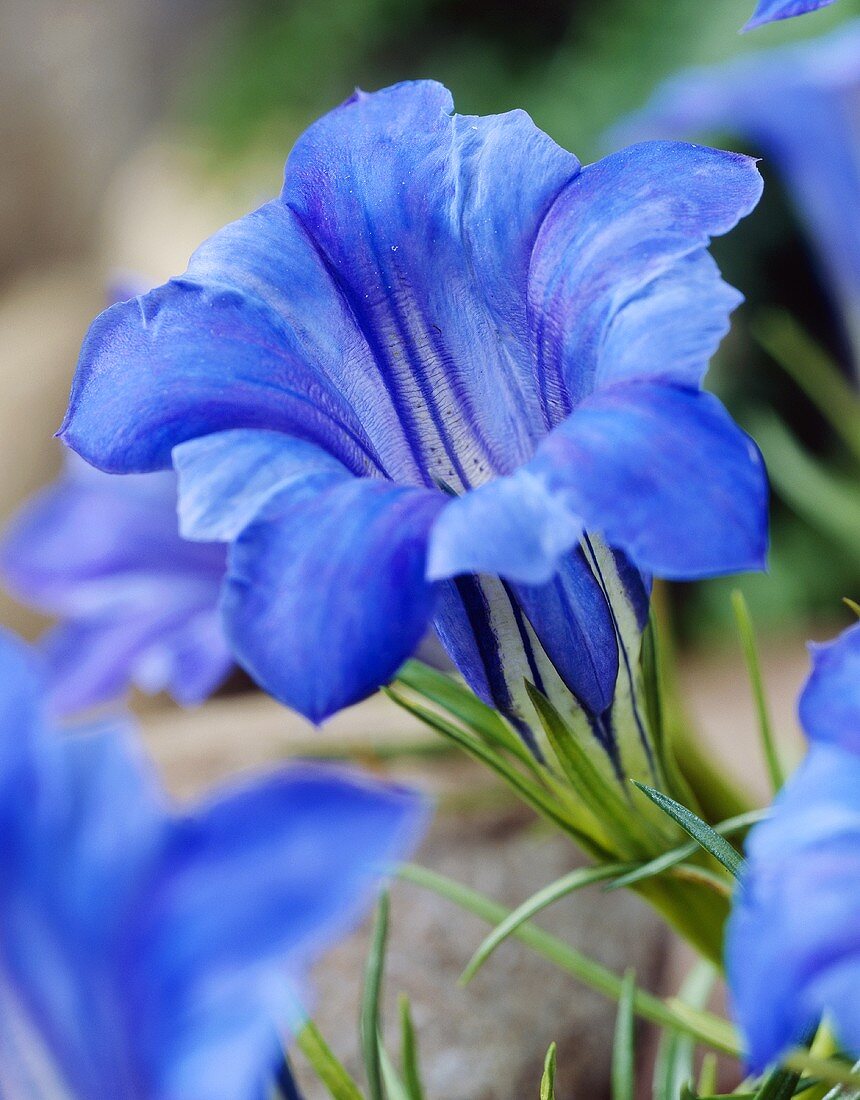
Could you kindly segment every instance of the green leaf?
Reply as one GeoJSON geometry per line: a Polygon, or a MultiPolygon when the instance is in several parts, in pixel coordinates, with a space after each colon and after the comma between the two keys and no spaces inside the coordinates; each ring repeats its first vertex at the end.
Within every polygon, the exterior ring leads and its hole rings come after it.
{"type": "Polygon", "coordinates": [[[421,1083],[417,1041],[411,1015],[411,1010],[409,1001],[405,994],[401,994],[398,1001],[401,1030],[401,1059],[406,1088],[410,1100],[424,1100],[423,1088],[421,1083]]]}
{"type": "Polygon", "coordinates": [[[632,969],[625,972],[619,1000],[612,1055],[611,1094],[612,1100],[635,1100],[635,1067],[634,1000],[636,988],[635,973],[632,969]]]}
{"type": "Polygon", "coordinates": [[[398,673],[397,681],[427,700],[443,708],[489,744],[503,748],[516,756],[533,770],[537,769],[536,761],[517,734],[510,728],[496,711],[481,701],[472,691],[449,675],[413,659],[407,662],[398,673]]]}
{"type": "MultiPolygon", "coordinates": [[[[702,1044],[736,1057],[740,1057],[739,1039],[733,1027],[722,1018],[689,1007],[680,1002],[665,1002],[641,989],[636,989],[634,996],[634,1009],[639,1016],[664,1027],[674,1027],[693,1036],[702,1044]]],[[[526,922],[513,933],[535,951],[594,990],[611,999],[619,1000],[623,980],[609,969],[534,925],[526,922]]],[[[479,893],[429,869],[412,864],[404,864],[397,870],[397,878],[432,891],[491,924],[498,924],[509,915],[510,910],[479,893]]]]}
{"type": "Polygon", "coordinates": [[[540,1087],[540,1100],[555,1100],[555,1086],[556,1068],[557,1046],[555,1042],[552,1042],[547,1051],[540,1087]]]}
{"type": "Polygon", "coordinates": [[[824,351],[788,313],[774,309],[761,312],[751,326],[752,335],[768,353],[787,373],[818,409],[847,447],[860,459],[860,400],[855,390],[824,351]]]}
{"type": "Polygon", "coordinates": [[[713,828],[688,809],[661,792],[640,783],[634,781],[636,787],[640,790],[692,837],[699,845],[725,867],[735,878],[739,877],[744,865],[744,860],[732,845],[713,828]]]}
{"type": "Polygon", "coordinates": [[[642,845],[637,835],[642,823],[635,817],[630,803],[626,801],[620,792],[617,780],[612,776],[603,774],[579,741],[576,735],[547,697],[532,684],[526,681],[527,691],[555,755],[567,780],[600,825],[604,827],[617,852],[634,856],[642,854],[642,845]]]}
{"type": "Polygon", "coordinates": [[[703,1058],[702,1064],[697,1085],[697,1090],[700,1096],[705,1097],[715,1095],[717,1084],[717,1060],[714,1052],[706,1052],[703,1058]]]}
{"type": "MultiPolygon", "coordinates": [[[[692,1037],[673,1028],[665,1030],[661,1036],[654,1067],[653,1088],[653,1100],[677,1100],[683,1085],[692,1079],[695,1043],[692,1037]]],[[[705,1007],[716,978],[716,970],[712,965],[703,962],[694,967],[684,981],[679,992],[679,1001],[699,1011],[705,1007]]]]}
{"type": "Polygon", "coordinates": [[[379,1045],[379,1057],[382,1075],[388,1100],[411,1100],[405,1085],[399,1076],[389,1055],[380,1040],[379,1045]]]}
{"type": "Polygon", "coordinates": [[[435,729],[495,772],[529,805],[578,842],[589,852],[601,858],[606,854],[554,803],[547,791],[521,772],[509,761],[474,735],[456,725],[444,717],[410,700],[395,688],[388,688],[385,693],[400,706],[435,729]]]}
{"type": "Polygon", "coordinates": [[[594,867],[578,868],[544,887],[511,912],[484,940],[474,954],[458,980],[464,985],[468,983],[499,945],[525,923],[551,904],[577,890],[624,872],[630,864],[607,864],[594,867]]]}
{"type": "Polygon", "coordinates": [[[334,1100],[365,1100],[358,1086],[334,1054],[313,1022],[308,1019],[296,1034],[296,1044],[334,1100]]]}
{"type": "Polygon", "coordinates": [[[762,674],[755,634],[750,613],[742,592],[736,589],[731,593],[731,600],[757,714],[759,733],[773,793],[777,793],[784,784],[785,777],[774,738],[772,724],[762,674]]]}
{"type": "Polygon", "coordinates": [[[859,603],[848,597],[843,597],[843,603],[860,619],[860,603],[859,603]]]}
{"type": "Polygon", "coordinates": [[[379,1038],[380,1028],[380,1006],[389,915],[389,896],[384,892],[379,899],[370,950],[365,968],[364,984],[359,1021],[361,1042],[370,1100],[384,1100],[379,1038]]]}
{"type": "MultiPolygon", "coordinates": [[[[642,864],[630,872],[614,880],[605,887],[606,892],[629,886],[660,874],[681,863],[701,849],[698,841],[690,841],[666,852],[652,860],[642,864]]],[[[714,830],[722,836],[734,835],[763,820],[769,815],[768,809],[747,812],[728,819],[715,826],[714,830]]]]}

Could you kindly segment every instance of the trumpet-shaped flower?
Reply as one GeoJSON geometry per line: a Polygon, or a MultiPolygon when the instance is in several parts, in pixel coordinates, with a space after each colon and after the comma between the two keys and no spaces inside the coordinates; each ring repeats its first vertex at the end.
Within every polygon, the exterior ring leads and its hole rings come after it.
{"type": "Polygon", "coordinates": [[[615,693],[630,695],[650,573],[686,578],[761,566],[766,544],[765,482],[758,452],[700,383],[740,295],[723,283],[706,246],[755,206],[761,182],[749,158],[683,144],[645,143],[584,168],[518,112],[481,118],[454,114],[449,93],[435,82],[416,82],[356,95],[309,128],[289,155],[281,195],[201,245],[183,276],[96,319],[85,342],[61,436],[90,462],[116,472],[177,466],[185,536],[231,543],[224,604],[228,632],[239,661],[273,694],[317,721],[390,680],[431,622],[474,690],[517,720],[528,714],[524,680],[576,705],[611,752],[615,693]]]}
{"type": "Polygon", "coordinates": [[[762,154],[777,167],[815,251],[855,349],[860,356],[860,62],[860,21],[855,20],[820,38],[750,54],[723,65],[686,71],[667,80],[641,111],[615,129],[613,137],[616,143],[643,137],[668,138],[725,135],[740,137],[754,152],[762,154]]]}
{"type": "Polygon", "coordinates": [[[860,876],[860,624],[826,647],[813,647],[814,667],[800,700],[800,716],[812,746],[808,757],[777,799],[772,816],[752,831],[747,846],[747,867],[727,930],[727,965],[734,1008],[744,1034],[751,1066],[758,1071],[801,1040],[804,1033],[826,1013],[847,1051],[860,1054],[860,876]]]}
{"type": "Polygon", "coordinates": [[[759,0],[753,16],[748,22],[744,29],[748,30],[768,23],[793,17],[819,10],[830,5],[835,0],[759,0]]]}
{"type": "Polygon", "coordinates": [[[117,724],[66,734],[45,727],[37,682],[23,649],[3,635],[0,640],[0,821],[4,841],[0,885],[0,1093],[5,1098],[92,1100],[266,1100],[280,1057],[280,1030],[296,1021],[296,1001],[310,960],[334,937],[344,932],[366,907],[389,863],[407,853],[422,819],[420,800],[406,792],[362,782],[338,772],[299,766],[217,794],[185,812],[169,804],[129,730],[117,724]]]}
{"type": "Polygon", "coordinates": [[[69,714],[117,698],[133,684],[150,693],[168,689],[181,704],[198,704],[220,685],[233,665],[217,604],[227,564],[223,545],[188,542],[180,537],[176,513],[176,478],[172,472],[122,478],[102,473],[71,455],[59,480],[32,498],[15,517],[0,542],[0,574],[17,598],[61,620],[41,641],[53,709],[69,714]]]}

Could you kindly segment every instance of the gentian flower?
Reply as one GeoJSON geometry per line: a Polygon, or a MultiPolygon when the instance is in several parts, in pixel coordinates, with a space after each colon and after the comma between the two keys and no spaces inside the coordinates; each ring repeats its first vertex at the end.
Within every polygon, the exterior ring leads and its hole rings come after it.
{"type": "Polygon", "coordinates": [[[449,654],[477,693],[524,727],[530,714],[523,681],[529,679],[588,725],[611,752],[618,732],[612,701],[631,697],[650,574],[687,578],[761,566],[766,545],[765,482],[758,452],[715,399],[699,386],[739,295],[722,282],[706,246],[755,206],[762,184],[749,158],[683,144],[643,143],[585,168],[519,112],[487,117],[457,116],[447,89],[420,81],[355,96],[310,127],[289,155],[281,195],[202,244],[182,277],[99,316],[86,337],[61,437],[89,461],[111,471],[153,470],[174,463],[180,475],[180,520],[186,537],[231,542],[223,606],[236,658],[273,694],[317,722],[390,680],[432,620],[449,654]]]}
{"type": "Polygon", "coordinates": [[[96,1100],[266,1100],[280,1056],[280,1030],[296,1022],[308,962],[365,910],[387,866],[410,850],[424,812],[417,796],[368,783],[335,771],[299,766],[218,793],[185,812],[170,805],[129,730],[115,723],[66,734],[47,728],[34,672],[22,648],[5,635],[0,638],[0,819],[4,841],[0,885],[0,1093],[4,1098],[96,1100]]]}
{"type": "Polygon", "coordinates": [[[223,545],[188,542],[180,537],[176,513],[177,481],[173,471],[144,476],[116,477],[97,471],[71,454],[58,481],[34,496],[11,522],[0,542],[0,575],[17,598],[61,620],[41,641],[53,708],[65,715],[118,698],[132,683],[147,692],[168,691],[183,705],[199,704],[221,684],[234,664],[222,625],[218,602],[227,561],[223,545]]]}
{"type": "Polygon", "coordinates": [[[818,39],[749,54],[723,65],[689,70],[666,80],[642,110],[616,128],[611,137],[613,144],[643,137],[691,137],[722,134],[742,138],[752,151],[766,156],[777,167],[818,258],[856,352],[860,359],[860,64],[860,20],[855,20],[818,39]]]}
{"type": "Polygon", "coordinates": [[[860,1056],[860,725],[860,623],[828,646],[813,647],[813,670],[800,699],[800,716],[812,746],[808,757],[777,798],[771,817],[751,831],[747,846],[747,867],[728,926],[726,951],[729,981],[735,1012],[746,1039],[749,1063],[758,1072],[792,1046],[826,1013],[847,1052],[860,1056]]]}
{"type": "Polygon", "coordinates": [[[759,0],[753,16],[746,25],[745,31],[768,23],[793,17],[815,11],[830,5],[835,0],[759,0]]]}

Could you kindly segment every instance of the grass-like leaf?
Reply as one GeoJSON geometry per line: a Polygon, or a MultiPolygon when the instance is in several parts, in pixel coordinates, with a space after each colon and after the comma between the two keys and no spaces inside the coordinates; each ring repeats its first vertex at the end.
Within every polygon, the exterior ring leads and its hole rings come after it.
{"type": "Polygon", "coordinates": [[[499,945],[510,936],[524,923],[555,902],[575,891],[624,872],[630,864],[606,864],[594,867],[578,868],[544,887],[511,912],[482,942],[465,968],[459,980],[464,985],[468,983],[499,945]]]}
{"type": "MultiPolygon", "coordinates": [[[[634,1008],[637,1015],[663,1027],[674,1027],[694,1037],[704,1045],[735,1057],[740,1057],[740,1045],[736,1031],[728,1022],[710,1013],[699,1011],[679,1002],[665,1002],[644,990],[637,988],[634,995],[634,1008]]],[[[551,962],[599,993],[613,1000],[619,1000],[623,980],[612,971],[531,923],[524,923],[513,934],[551,962]]],[[[510,913],[504,906],[465,886],[426,868],[411,864],[400,866],[397,874],[400,879],[430,890],[493,925],[501,923],[510,913]]]]}
{"type": "Polygon", "coordinates": [[[612,1055],[611,1094],[612,1100],[635,1100],[635,1035],[634,1000],[636,989],[636,978],[634,970],[627,970],[622,981],[617,1014],[612,1055]]]}
{"type": "Polygon", "coordinates": [[[386,1090],[387,1100],[411,1100],[410,1096],[391,1059],[380,1040],[379,1045],[379,1056],[383,1082],[386,1090]]]}
{"type": "Polygon", "coordinates": [[[640,790],[692,837],[699,845],[719,862],[736,878],[740,876],[744,863],[743,859],[733,846],[712,827],[688,809],[661,792],[640,783],[634,781],[636,787],[640,790]]]}
{"type": "Polygon", "coordinates": [[[296,1034],[296,1044],[311,1066],[333,1100],[365,1100],[358,1086],[332,1051],[314,1023],[308,1019],[296,1034]]]}
{"type": "MultiPolygon", "coordinates": [[[[695,1042],[692,1037],[675,1029],[666,1029],[661,1036],[655,1062],[653,1081],[653,1100],[677,1100],[683,1085],[692,1079],[695,1048],[695,1042]]],[[[679,1001],[697,1010],[704,1009],[716,978],[716,969],[703,961],[693,968],[683,983],[679,992],[679,1001]]]]}
{"type": "Polygon", "coordinates": [[[411,1009],[409,1001],[405,994],[401,994],[398,1002],[401,1033],[401,1060],[406,1089],[410,1100],[425,1100],[421,1080],[417,1041],[411,1014],[411,1009]]]}
{"type": "MultiPolygon", "coordinates": [[[[691,841],[670,850],[612,881],[604,888],[608,891],[630,886],[665,872],[682,863],[699,850],[701,845],[696,841],[691,841]]],[[[729,836],[742,831],[763,820],[768,816],[769,810],[753,810],[728,819],[715,826],[714,830],[722,836],[729,836]]]]}
{"type": "Polygon", "coordinates": [[[741,645],[756,709],[758,729],[769,777],[774,794],[780,790],[785,780],[785,775],[774,738],[771,716],[764,685],[754,628],[747,604],[742,592],[736,589],[731,593],[731,600],[741,645]]]}
{"type": "Polygon", "coordinates": [[[545,1059],[543,1072],[540,1087],[540,1100],[555,1100],[555,1087],[557,1046],[554,1041],[549,1047],[545,1059]]]}
{"type": "Polygon", "coordinates": [[[389,896],[384,892],[379,899],[370,950],[365,968],[364,985],[360,1013],[360,1035],[370,1100],[385,1100],[383,1085],[379,1038],[380,1028],[380,1006],[389,915],[389,896]]]}

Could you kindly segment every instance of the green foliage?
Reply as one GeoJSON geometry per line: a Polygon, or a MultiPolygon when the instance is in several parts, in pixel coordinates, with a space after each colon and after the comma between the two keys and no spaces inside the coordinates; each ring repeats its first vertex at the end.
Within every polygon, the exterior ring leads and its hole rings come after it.
{"type": "Polygon", "coordinates": [[[556,1043],[552,1042],[549,1047],[546,1054],[543,1072],[540,1087],[540,1100],[555,1100],[555,1086],[557,1050],[556,1043]]]}
{"type": "Polygon", "coordinates": [[[734,847],[713,828],[684,806],[655,789],[636,782],[636,787],[640,790],[681,827],[707,852],[715,858],[735,878],[739,878],[743,865],[743,859],[734,847]]]}
{"type": "Polygon", "coordinates": [[[366,965],[363,993],[360,1012],[360,1033],[363,1057],[368,1084],[369,1100],[385,1100],[380,1053],[379,1030],[380,1005],[389,915],[389,899],[387,894],[382,894],[378,905],[371,946],[366,965]]]}
{"type": "Polygon", "coordinates": [[[636,1088],[635,1073],[635,1037],[634,1000],[636,988],[636,978],[634,970],[628,970],[623,977],[619,998],[612,1057],[611,1092],[612,1100],[634,1100],[636,1088]]]}
{"type": "Polygon", "coordinates": [[[773,792],[777,793],[781,788],[785,778],[774,738],[768,703],[764,686],[754,629],[747,605],[743,595],[738,589],[732,593],[732,603],[757,713],[759,733],[773,792]]]}
{"type": "Polygon", "coordinates": [[[314,1023],[308,1019],[296,1035],[296,1044],[313,1068],[319,1079],[325,1086],[333,1100],[365,1100],[358,1086],[333,1053],[314,1023]]]}

